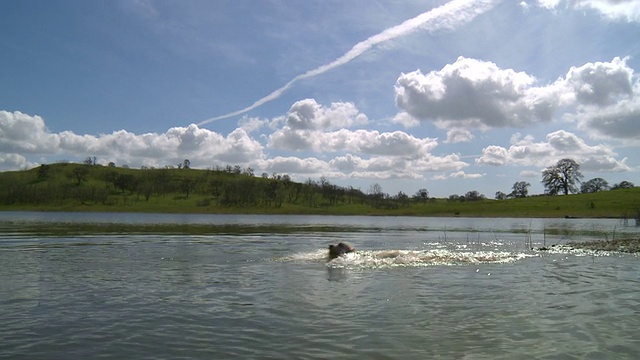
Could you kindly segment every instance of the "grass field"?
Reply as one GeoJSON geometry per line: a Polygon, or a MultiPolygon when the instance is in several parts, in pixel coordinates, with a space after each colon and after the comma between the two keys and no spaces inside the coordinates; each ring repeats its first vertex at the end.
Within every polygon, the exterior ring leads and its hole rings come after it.
{"type": "Polygon", "coordinates": [[[406,207],[394,209],[375,208],[365,204],[340,204],[333,206],[319,206],[311,207],[298,204],[284,204],[279,207],[256,206],[246,207],[236,207],[213,205],[201,206],[206,196],[196,195],[186,199],[167,196],[152,198],[147,201],[136,200],[134,195],[116,197],[112,204],[83,204],[73,201],[58,203],[0,205],[0,211],[19,210],[52,211],[82,211],[172,213],[271,214],[370,215],[421,216],[507,217],[576,217],[636,219],[640,210],[640,188],[636,188],[588,194],[581,194],[565,196],[537,196],[519,199],[470,201],[466,202],[450,202],[445,199],[437,199],[424,203],[413,203],[406,207]]]}
{"type": "Polygon", "coordinates": [[[382,215],[403,216],[521,217],[575,217],[636,219],[640,217],[640,187],[565,196],[533,196],[518,199],[467,201],[451,201],[431,198],[426,203],[408,199],[404,202],[390,201],[384,206],[376,205],[369,196],[358,191],[349,193],[344,189],[333,186],[334,193],[328,193],[322,186],[233,174],[221,171],[185,169],[140,170],[91,166],[83,168],[86,173],[78,175],[79,164],[52,164],[44,177],[36,168],[28,171],[0,172],[0,211],[16,210],[175,213],[268,214],[382,215]],[[243,203],[223,202],[224,191],[240,193],[248,198],[243,203]],[[254,201],[251,196],[260,197],[259,201],[254,201]],[[292,201],[294,190],[298,195],[292,201]],[[254,191],[250,197],[247,191],[254,191]]]}

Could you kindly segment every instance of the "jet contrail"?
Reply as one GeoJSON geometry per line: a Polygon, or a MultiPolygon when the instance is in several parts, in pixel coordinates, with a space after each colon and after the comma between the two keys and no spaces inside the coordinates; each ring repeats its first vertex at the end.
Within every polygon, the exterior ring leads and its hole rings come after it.
{"type": "Polygon", "coordinates": [[[246,113],[266,103],[276,99],[298,81],[319,75],[351,61],[377,45],[399,37],[407,35],[417,30],[425,29],[431,31],[446,29],[453,29],[466,23],[493,7],[499,0],[453,0],[441,6],[419,15],[400,24],[387,29],[360,42],[353,46],[349,51],[332,62],[315,68],[295,77],[283,86],[245,108],[230,113],[205,120],[196,125],[200,126],[215,121],[246,113]]]}

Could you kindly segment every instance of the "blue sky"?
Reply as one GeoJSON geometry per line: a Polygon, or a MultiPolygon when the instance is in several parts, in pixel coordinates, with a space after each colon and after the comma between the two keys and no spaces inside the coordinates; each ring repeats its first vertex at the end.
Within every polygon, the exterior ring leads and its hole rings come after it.
{"type": "Polygon", "coordinates": [[[135,168],[174,166],[187,158],[195,168],[235,165],[253,168],[256,174],[287,174],[299,181],[324,177],[332,183],[368,190],[375,182],[392,196],[400,191],[412,195],[422,187],[438,198],[476,190],[492,198],[497,191],[509,192],[516,181],[531,182],[530,193],[542,193],[541,170],[565,157],[580,162],[586,180],[601,176],[611,184],[626,180],[638,184],[640,130],[640,2],[620,0],[481,0],[425,1],[327,0],[165,1],[24,0],[0,2],[0,52],[0,171],[22,169],[59,161],[79,162],[94,155],[102,165],[110,162],[135,168]]]}

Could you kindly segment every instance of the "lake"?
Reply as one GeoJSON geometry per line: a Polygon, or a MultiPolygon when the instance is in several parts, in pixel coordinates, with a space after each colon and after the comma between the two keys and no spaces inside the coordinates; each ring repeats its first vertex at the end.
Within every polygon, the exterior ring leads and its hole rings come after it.
{"type": "Polygon", "coordinates": [[[637,255],[563,250],[543,252],[530,249],[570,241],[639,235],[639,228],[616,220],[293,216],[0,212],[0,358],[21,359],[130,358],[141,359],[534,359],[635,359],[640,352],[636,331],[640,328],[640,262],[637,255]],[[352,243],[359,251],[334,260],[327,260],[327,246],[342,241],[352,243]],[[199,231],[183,233],[184,228],[194,228],[199,231]]]}

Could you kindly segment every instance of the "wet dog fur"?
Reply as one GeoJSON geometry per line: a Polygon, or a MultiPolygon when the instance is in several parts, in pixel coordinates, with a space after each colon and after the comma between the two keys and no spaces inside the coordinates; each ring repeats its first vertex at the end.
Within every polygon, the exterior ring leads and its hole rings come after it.
{"type": "Polygon", "coordinates": [[[353,246],[349,244],[344,242],[341,242],[336,245],[329,245],[329,259],[334,259],[340,256],[343,256],[348,253],[356,251],[356,250],[353,246]]]}

